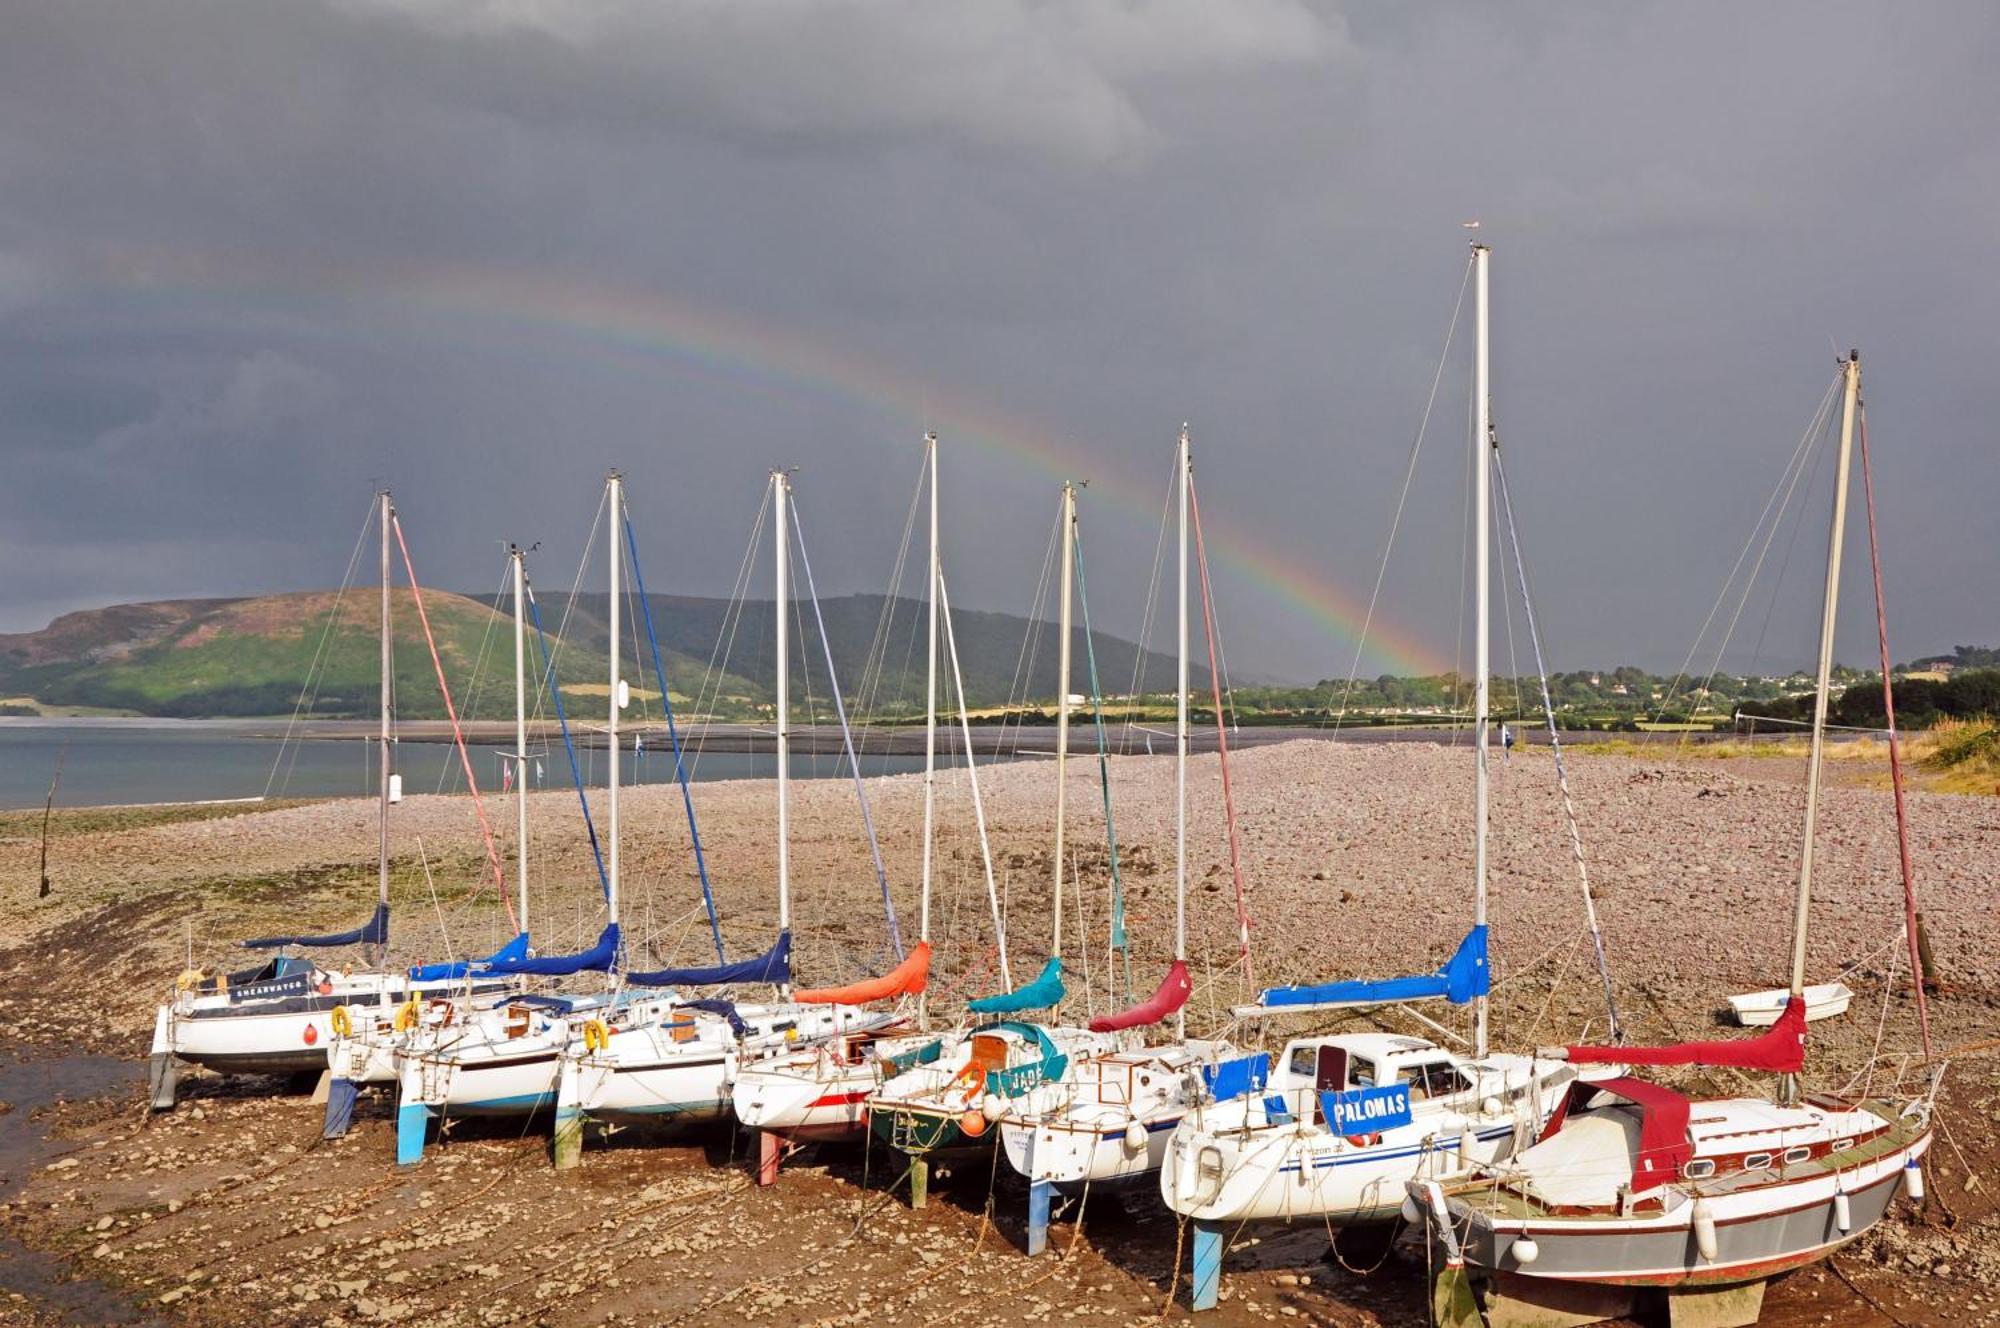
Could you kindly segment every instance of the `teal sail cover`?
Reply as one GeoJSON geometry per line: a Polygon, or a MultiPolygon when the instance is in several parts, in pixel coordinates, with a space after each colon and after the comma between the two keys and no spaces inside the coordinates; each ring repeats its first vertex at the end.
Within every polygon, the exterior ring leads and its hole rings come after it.
{"type": "Polygon", "coordinates": [[[1011,1013],[1056,1007],[1065,995],[1060,957],[1051,957],[1039,975],[1027,985],[1010,992],[974,999],[966,1006],[972,1013],[1011,1013]]]}
{"type": "Polygon", "coordinates": [[[1259,1003],[1268,1007],[1299,1006],[1338,1003],[1380,1003],[1441,997],[1459,1005],[1490,992],[1490,974],[1487,952],[1488,927],[1479,924],[1469,931],[1450,960],[1435,973],[1376,981],[1352,980],[1315,985],[1270,988],[1260,994],[1259,1003]]]}

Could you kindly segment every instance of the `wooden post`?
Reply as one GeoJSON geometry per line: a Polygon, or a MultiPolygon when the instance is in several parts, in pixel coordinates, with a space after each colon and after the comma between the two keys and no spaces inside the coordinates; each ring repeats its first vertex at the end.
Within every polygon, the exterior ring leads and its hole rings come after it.
{"type": "Polygon", "coordinates": [[[1926,992],[1939,992],[1943,987],[1938,974],[1930,939],[1923,914],[1919,912],[1915,915],[1919,960],[1921,969],[1920,980],[1926,992]]]}
{"type": "Polygon", "coordinates": [[[758,1130],[757,1135],[758,1152],[757,1160],[756,1183],[761,1187],[775,1185],[779,1174],[783,1150],[783,1141],[777,1133],[767,1130],[758,1130]]]}
{"type": "Polygon", "coordinates": [[[923,1210],[927,1205],[928,1161],[920,1156],[913,1160],[910,1169],[911,1206],[913,1210],[923,1210]]]}
{"type": "Polygon", "coordinates": [[[563,1055],[559,1073],[557,1106],[553,1142],[553,1164],[557,1171],[569,1170],[580,1166],[583,1147],[584,1117],[580,1102],[580,1071],[576,1059],[563,1055]]]}

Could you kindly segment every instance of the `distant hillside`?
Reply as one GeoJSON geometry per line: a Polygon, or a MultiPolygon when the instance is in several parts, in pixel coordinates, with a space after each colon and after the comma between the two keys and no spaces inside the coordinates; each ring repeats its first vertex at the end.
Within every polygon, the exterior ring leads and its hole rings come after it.
{"type": "MultiPolygon", "coordinates": [[[[30,697],[43,705],[97,707],[165,717],[221,717],[289,714],[320,657],[307,712],[321,717],[372,716],[377,706],[376,594],[348,591],[329,630],[336,593],[320,590],[252,598],[157,601],[67,614],[36,633],[0,634],[0,697],[30,697]]],[[[922,705],[923,605],[898,599],[878,680],[862,677],[886,604],[883,596],[854,596],[824,601],[822,609],[844,695],[877,713],[922,705]]],[[[492,719],[508,707],[513,652],[506,604],[429,589],[423,599],[460,712],[492,719]]],[[[648,597],[677,705],[701,689],[729,613],[726,600],[661,595],[648,597]]],[[[570,707],[583,710],[589,689],[603,696],[607,596],[579,595],[571,613],[561,593],[540,600],[570,707]]],[[[966,688],[974,706],[1000,705],[1011,692],[1029,620],[1013,615],[959,611],[954,618],[966,688]]],[[[710,709],[725,716],[752,713],[770,704],[774,645],[771,601],[747,602],[727,647],[726,672],[707,684],[710,709]]],[[[392,600],[397,711],[408,718],[440,717],[444,712],[411,594],[399,589],[392,600]]],[[[826,666],[809,604],[800,604],[792,655],[794,703],[827,702],[826,666]]],[[[1122,693],[1130,684],[1137,647],[1099,632],[1094,639],[1103,690],[1122,693]]],[[[642,616],[628,612],[624,674],[636,689],[655,689],[642,616]]],[[[1045,625],[1025,689],[1028,696],[1052,697],[1056,688],[1056,631],[1045,625]]],[[[1088,691],[1084,640],[1076,634],[1074,688],[1088,691]]],[[[1156,688],[1168,677],[1156,659],[1147,674],[1156,688]]]]}

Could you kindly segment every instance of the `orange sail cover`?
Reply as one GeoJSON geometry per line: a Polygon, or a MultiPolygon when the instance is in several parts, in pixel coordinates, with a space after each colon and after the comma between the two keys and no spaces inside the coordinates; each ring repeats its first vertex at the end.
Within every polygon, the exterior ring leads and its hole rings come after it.
{"type": "Polygon", "coordinates": [[[930,943],[919,941],[898,966],[885,975],[838,988],[795,991],[793,998],[797,1002],[857,1005],[921,992],[926,988],[932,953],[930,943]]]}

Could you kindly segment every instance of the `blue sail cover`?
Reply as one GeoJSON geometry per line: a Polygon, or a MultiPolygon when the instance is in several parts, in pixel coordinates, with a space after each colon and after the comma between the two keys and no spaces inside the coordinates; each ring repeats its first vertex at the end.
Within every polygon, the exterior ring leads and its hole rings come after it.
{"type": "Polygon", "coordinates": [[[791,936],[789,930],[782,932],[771,950],[753,958],[711,966],[625,973],[625,978],[631,984],[649,987],[705,986],[746,983],[788,984],[791,979],[791,936]]]}
{"type": "Polygon", "coordinates": [[[494,957],[484,971],[489,974],[514,974],[540,976],[563,976],[585,971],[608,971],[616,965],[620,944],[620,930],[617,923],[607,925],[594,946],[584,952],[568,955],[508,958],[494,957]]]}
{"type": "Polygon", "coordinates": [[[388,941],[389,905],[379,902],[371,919],[361,927],[345,932],[317,935],[285,935],[246,940],[241,943],[245,948],[267,949],[295,946],[307,948],[327,948],[359,944],[383,945],[388,941]]]}
{"type": "Polygon", "coordinates": [[[1259,1003],[1267,1007],[1314,1005],[1336,1003],[1371,1003],[1442,997],[1457,1005],[1489,993],[1490,981],[1487,952],[1487,926],[1473,926],[1448,963],[1432,974],[1375,981],[1351,980],[1317,985],[1270,988],[1261,993],[1259,1003]]]}
{"type": "Polygon", "coordinates": [[[440,981],[457,979],[491,972],[493,964],[527,959],[529,950],[529,935],[523,931],[492,955],[483,959],[438,963],[414,966],[408,970],[410,978],[417,981],[440,981]]]}
{"type": "Polygon", "coordinates": [[[747,1023],[742,1019],[733,1002],[719,999],[702,999],[682,1002],[680,1008],[702,1011],[718,1015],[725,1019],[736,1036],[740,1038],[747,1037],[750,1031],[747,1023]]]}
{"type": "Polygon", "coordinates": [[[1064,997],[1065,987],[1062,978],[1062,965],[1059,957],[1051,957],[1037,978],[1027,985],[1010,992],[975,999],[967,1003],[968,1010],[975,1013],[1010,1013],[1056,1007],[1064,997]]]}

